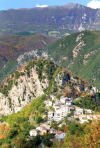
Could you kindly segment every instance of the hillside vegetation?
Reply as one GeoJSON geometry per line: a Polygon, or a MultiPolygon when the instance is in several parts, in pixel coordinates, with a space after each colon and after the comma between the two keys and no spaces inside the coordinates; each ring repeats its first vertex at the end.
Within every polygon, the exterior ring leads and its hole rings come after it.
{"type": "Polygon", "coordinates": [[[60,143],[62,142],[54,143],[54,144],[52,148],[58,147],[63,148],[68,148],[66,147],[72,148],[74,147],[77,148],[81,147],[84,148],[88,147],[86,148],[94,147],[99,148],[100,146],[99,137],[100,139],[100,120],[96,122],[94,120],[92,123],[92,121],[88,123],[86,122],[82,124],[76,123],[74,123],[70,122],[67,128],[67,129],[66,133],[67,132],[66,136],[64,140],[64,142],[60,143]]]}
{"type": "Polygon", "coordinates": [[[51,59],[57,63],[58,64],[68,69],[80,77],[87,80],[88,81],[95,86],[97,86],[100,90],[100,77],[99,72],[100,68],[99,64],[100,58],[100,32],[98,31],[84,31],[82,32],[73,34],[69,36],[63,38],[57,41],[51,45],[46,48],[47,52],[48,50],[49,59],[51,59]]]}
{"type": "Polygon", "coordinates": [[[2,119],[0,119],[1,122],[5,121],[10,125],[0,125],[0,132],[1,130],[0,137],[0,147],[2,148],[6,148],[7,144],[9,148],[15,145],[16,147],[17,148],[21,147],[25,148],[32,147],[33,144],[35,148],[38,144],[39,146],[40,137],[37,136],[36,139],[39,138],[38,142],[36,142],[35,138],[32,140],[27,140],[29,133],[29,132],[31,129],[35,129],[35,125],[40,123],[44,121],[43,120],[42,116],[46,113],[44,101],[47,98],[46,95],[42,95],[44,96],[39,97],[35,100],[30,103],[30,105],[26,107],[20,112],[19,112],[16,114],[13,113],[12,115],[8,116],[3,116],[2,114],[2,119]],[[29,119],[30,117],[32,121],[30,122],[29,123],[29,119]]]}
{"type": "MultiPolygon", "coordinates": [[[[34,51],[37,49],[43,48],[47,46],[48,45],[53,42],[53,40],[49,39],[42,35],[25,35],[25,33],[21,34],[20,32],[21,35],[10,35],[0,36],[0,82],[10,74],[14,72],[18,67],[18,63],[17,58],[18,58],[20,54],[24,54],[25,52],[34,51]]],[[[31,56],[32,54],[34,58],[34,53],[30,53],[31,56]]],[[[28,57],[28,59],[26,58],[28,61],[29,59],[28,57]]]]}

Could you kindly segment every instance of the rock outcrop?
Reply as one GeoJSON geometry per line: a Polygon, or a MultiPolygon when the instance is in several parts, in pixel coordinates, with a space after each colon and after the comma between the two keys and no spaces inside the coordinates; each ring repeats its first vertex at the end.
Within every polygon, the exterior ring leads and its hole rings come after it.
{"type": "MultiPolygon", "coordinates": [[[[59,66],[53,62],[46,60],[40,59],[36,59],[38,60],[30,60],[30,62],[24,66],[23,66],[18,70],[14,73],[8,77],[4,83],[0,85],[0,114],[8,115],[14,112],[16,113],[21,110],[30,103],[30,102],[38,97],[43,95],[44,93],[49,94],[56,92],[65,87],[67,83],[69,84],[71,88],[69,89],[72,89],[72,83],[77,84],[75,85],[81,86],[81,81],[83,85],[84,85],[84,82],[79,80],[77,79],[79,78],[74,78],[72,77],[75,75],[70,72],[59,66]],[[75,82],[73,82],[73,78],[75,80],[75,82]]],[[[82,89],[80,88],[79,88],[80,90],[82,89]]]]}

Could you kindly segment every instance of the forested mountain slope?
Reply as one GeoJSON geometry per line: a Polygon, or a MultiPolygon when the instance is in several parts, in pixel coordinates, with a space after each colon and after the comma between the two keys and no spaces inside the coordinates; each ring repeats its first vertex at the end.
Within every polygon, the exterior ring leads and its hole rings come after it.
{"type": "MultiPolygon", "coordinates": [[[[4,79],[4,78],[8,76],[8,74],[12,73],[13,72],[17,69],[18,69],[18,63],[20,66],[22,62],[20,62],[20,57],[19,57],[20,55],[25,53],[26,56],[27,52],[31,52],[29,54],[31,57],[31,55],[33,56],[32,58],[36,57],[36,54],[38,57],[39,53],[39,50],[37,49],[43,48],[47,46],[51,43],[54,42],[54,41],[49,38],[44,37],[46,36],[40,35],[26,35],[28,36],[22,35],[3,35],[5,36],[0,36],[0,81],[1,83],[4,79]],[[18,56],[19,58],[17,61],[18,56]]],[[[29,57],[26,57],[26,62],[29,61],[29,57]]],[[[22,58],[23,60],[23,55],[22,58]]]]}
{"type": "MultiPolygon", "coordinates": [[[[6,63],[5,67],[1,69],[0,74],[1,82],[3,78],[12,73],[22,65],[27,62],[31,59],[40,58],[40,57],[55,61],[58,64],[68,69],[80,77],[87,80],[88,81],[95,86],[99,87],[100,89],[100,82],[99,84],[100,77],[99,73],[100,65],[99,67],[100,53],[99,55],[100,49],[100,32],[98,31],[83,31],[78,33],[72,34],[61,39],[48,46],[47,46],[51,41],[44,37],[44,35],[42,39],[40,35],[37,40],[36,36],[20,37],[20,42],[18,36],[16,41],[11,38],[10,40],[6,39],[5,40],[5,45],[7,48],[3,48],[3,50],[8,48],[9,50],[10,48],[7,43],[10,43],[14,45],[13,47],[11,44],[12,50],[13,48],[11,55],[9,55],[6,59],[5,55],[8,55],[2,53],[2,57],[0,59],[2,60],[1,65],[1,66],[5,64],[6,63]],[[15,56],[12,56],[12,60],[9,60],[9,62],[7,62],[7,58],[13,54],[15,56]],[[20,55],[19,53],[24,53],[20,55]],[[4,75],[7,74],[6,76],[4,75]]],[[[0,40],[1,40],[2,43],[2,37],[0,40]]]]}
{"type": "Polygon", "coordinates": [[[51,45],[46,48],[47,52],[48,50],[49,59],[51,59],[60,65],[63,66],[71,71],[80,77],[81,77],[87,80],[92,84],[93,84],[99,88],[100,88],[100,67],[99,63],[100,59],[100,32],[98,31],[81,31],[83,32],[73,34],[69,36],[63,38],[57,41],[51,45]]]}

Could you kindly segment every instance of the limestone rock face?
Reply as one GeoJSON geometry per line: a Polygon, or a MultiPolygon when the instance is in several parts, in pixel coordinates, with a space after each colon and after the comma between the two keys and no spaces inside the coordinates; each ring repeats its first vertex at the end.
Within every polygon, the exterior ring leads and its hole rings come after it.
{"type": "Polygon", "coordinates": [[[37,72],[35,68],[32,68],[30,71],[30,77],[28,77],[26,73],[24,76],[20,76],[17,80],[14,80],[17,82],[17,86],[13,84],[13,86],[11,90],[9,92],[7,97],[1,93],[0,94],[0,114],[8,115],[12,113],[12,112],[16,112],[15,113],[21,110],[33,100],[38,97],[43,95],[41,94],[44,94],[43,89],[46,89],[47,88],[49,83],[47,78],[46,77],[44,81],[40,81],[38,78],[38,76],[37,72]]]}
{"type": "Polygon", "coordinates": [[[82,51],[82,47],[86,45],[84,42],[85,41],[80,41],[78,45],[73,49],[73,58],[77,57],[78,54],[81,49],[82,51]]]}
{"type": "Polygon", "coordinates": [[[88,82],[84,81],[80,78],[77,77],[72,73],[60,66],[59,66],[56,64],[54,62],[43,59],[39,59],[35,60],[30,60],[30,62],[24,65],[18,70],[7,78],[4,83],[0,85],[0,116],[1,114],[6,115],[8,115],[14,112],[15,113],[22,110],[25,106],[29,105],[32,101],[33,100],[41,96],[45,93],[48,94],[57,93],[62,91],[62,88],[64,88],[69,92],[71,92],[72,88],[75,90],[75,89],[79,88],[79,92],[81,92],[85,90],[85,84],[87,86],[88,86],[88,82]]]}

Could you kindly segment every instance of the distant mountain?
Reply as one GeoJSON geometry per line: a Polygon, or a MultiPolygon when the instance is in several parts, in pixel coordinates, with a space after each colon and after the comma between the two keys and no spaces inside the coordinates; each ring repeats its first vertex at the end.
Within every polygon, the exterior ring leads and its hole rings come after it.
{"type": "Polygon", "coordinates": [[[47,52],[49,56],[48,58],[51,59],[60,65],[66,67],[64,68],[68,69],[80,77],[87,80],[88,81],[96,86],[100,89],[100,63],[99,65],[100,57],[100,31],[81,31],[83,32],[73,34],[69,36],[63,38],[55,42],[51,45],[46,48],[47,52]]]}
{"type": "Polygon", "coordinates": [[[0,33],[3,34],[9,34],[18,32],[23,31],[37,31],[37,33],[42,33],[47,35],[50,33],[48,32],[54,30],[58,30],[60,31],[60,35],[57,36],[64,36],[65,33],[73,33],[72,29],[73,30],[75,31],[90,30],[96,30],[100,28],[100,9],[92,9],[88,7],[75,3],[71,3],[61,6],[56,6],[42,7],[44,8],[37,7],[29,9],[24,8],[20,9],[12,9],[0,11],[0,33]]]}

